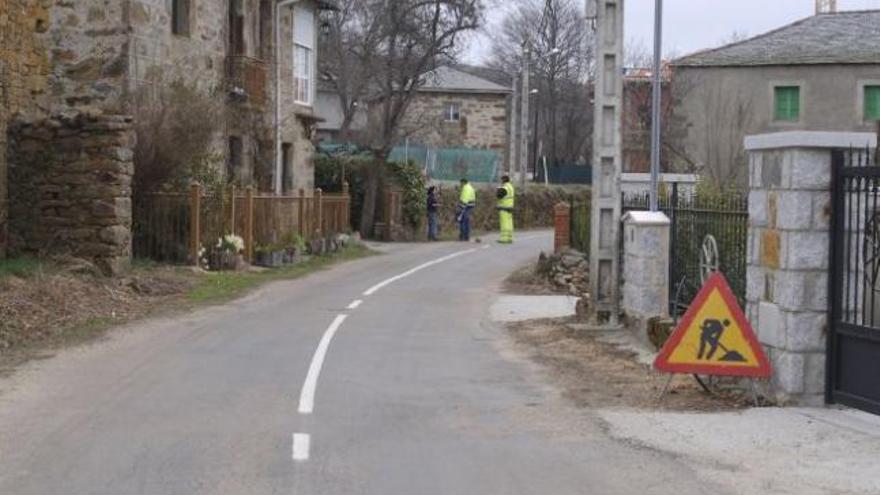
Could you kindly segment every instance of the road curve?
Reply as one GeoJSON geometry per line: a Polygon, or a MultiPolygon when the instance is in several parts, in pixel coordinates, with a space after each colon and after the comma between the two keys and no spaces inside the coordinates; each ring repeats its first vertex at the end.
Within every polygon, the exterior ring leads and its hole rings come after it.
{"type": "Polygon", "coordinates": [[[0,380],[0,494],[48,494],[218,494],[387,495],[704,493],[708,488],[681,461],[611,440],[593,414],[568,407],[538,373],[511,350],[505,330],[487,320],[488,309],[503,278],[552,244],[550,233],[525,233],[515,245],[439,243],[386,246],[387,255],[355,261],[296,281],[274,283],[239,301],[180,317],[149,320],[117,331],[103,342],[63,352],[55,358],[31,364],[10,378],[0,380]]]}

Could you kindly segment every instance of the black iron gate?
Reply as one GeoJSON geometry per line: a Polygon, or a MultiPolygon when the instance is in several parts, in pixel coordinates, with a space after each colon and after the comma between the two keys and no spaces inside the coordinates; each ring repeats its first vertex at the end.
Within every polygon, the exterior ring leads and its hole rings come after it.
{"type": "Polygon", "coordinates": [[[839,403],[880,414],[880,197],[880,168],[869,150],[833,151],[832,164],[832,193],[833,209],[831,223],[831,276],[829,280],[830,312],[829,319],[826,399],[830,402],[839,403]]]}

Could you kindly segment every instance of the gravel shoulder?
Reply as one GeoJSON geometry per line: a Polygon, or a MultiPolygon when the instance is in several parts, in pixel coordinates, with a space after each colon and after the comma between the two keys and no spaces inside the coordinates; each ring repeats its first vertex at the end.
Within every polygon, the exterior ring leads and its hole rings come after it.
{"type": "MultiPolygon", "coordinates": [[[[877,494],[880,489],[880,418],[853,410],[830,408],[753,407],[749,396],[741,391],[707,394],[691,376],[674,375],[664,398],[658,400],[669,377],[651,369],[652,352],[639,346],[629,334],[590,331],[576,318],[525,321],[506,324],[514,352],[536,364],[539,373],[574,409],[597,417],[608,435],[616,441],[678,460],[693,469],[707,485],[716,485],[740,494],[877,494]]],[[[515,291],[525,288],[532,293],[546,291],[549,283],[539,277],[526,277],[531,268],[525,268],[511,276],[505,289],[515,291]]]]}

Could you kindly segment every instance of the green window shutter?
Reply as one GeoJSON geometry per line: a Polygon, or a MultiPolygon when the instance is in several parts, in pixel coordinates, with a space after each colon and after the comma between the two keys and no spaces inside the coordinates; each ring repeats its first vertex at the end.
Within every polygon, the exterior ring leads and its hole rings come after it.
{"type": "Polygon", "coordinates": [[[870,85],[864,87],[864,114],[865,120],[872,120],[870,121],[880,120],[880,86],[876,85],[870,85]]]}
{"type": "Polygon", "coordinates": [[[796,86],[781,86],[774,88],[775,106],[775,119],[782,121],[795,121],[799,120],[800,114],[800,88],[796,86]]]}

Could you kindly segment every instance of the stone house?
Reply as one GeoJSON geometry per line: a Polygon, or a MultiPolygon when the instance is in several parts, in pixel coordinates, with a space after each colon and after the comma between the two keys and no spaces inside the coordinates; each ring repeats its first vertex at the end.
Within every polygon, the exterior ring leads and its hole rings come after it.
{"type": "Polygon", "coordinates": [[[40,2],[32,0],[0,0],[0,257],[6,251],[8,212],[6,201],[7,195],[7,150],[8,142],[7,131],[9,122],[13,116],[37,106],[37,99],[47,92],[48,57],[42,44],[36,36],[45,33],[48,26],[48,12],[40,2]]]}
{"type": "MultiPolygon", "coordinates": [[[[63,217],[65,209],[50,209],[46,201],[65,205],[67,196],[84,194],[77,184],[59,184],[56,176],[43,192],[9,187],[12,197],[7,201],[5,191],[16,179],[15,173],[7,180],[7,170],[40,170],[43,175],[66,171],[65,167],[39,167],[48,152],[57,154],[60,161],[83,158],[84,169],[108,157],[103,156],[90,161],[84,158],[108,152],[99,148],[103,132],[110,134],[106,141],[119,149],[112,152],[124,172],[108,198],[90,198],[111,203],[111,210],[129,213],[119,221],[130,228],[133,134],[146,101],[148,106],[162,89],[180,83],[217,102],[221,110],[216,129],[213,150],[228,178],[276,192],[313,188],[312,144],[318,31],[317,10],[333,6],[323,0],[129,0],[121,3],[98,0],[0,0],[0,176],[2,239],[5,248],[8,204],[20,204],[20,211],[32,211],[29,221],[47,217],[46,211],[63,217]],[[71,142],[69,136],[83,134],[83,141],[71,142]],[[77,147],[79,155],[71,154],[70,147],[77,147]]],[[[57,218],[58,224],[79,224],[94,215],[84,212],[75,218],[57,218]]],[[[47,225],[43,230],[65,238],[71,235],[57,232],[58,226],[47,225]]],[[[127,239],[119,239],[118,253],[124,258],[127,239]]],[[[82,239],[89,235],[81,229],[74,229],[82,239]]]]}
{"type": "Polygon", "coordinates": [[[512,91],[510,87],[506,87],[461,69],[448,66],[442,66],[425,76],[425,81],[408,109],[401,126],[404,133],[427,146],[441,148],[470,148],[495,150],[504,156],[508,149],[508,99],[512,91]]]}
{"type": "Polygon", "coordinates": [[[697,168],[718,181],[746,183],[748,177],[746,156],[742,144],[745,135],[796,130],[854,132],[875,131],[880,112],[880,10],[819,14],[755,37],[714,49],[702,51],[673,61],[675,84],[683,96],[675,111],[687,124],[682,146],[697,168]]]}

